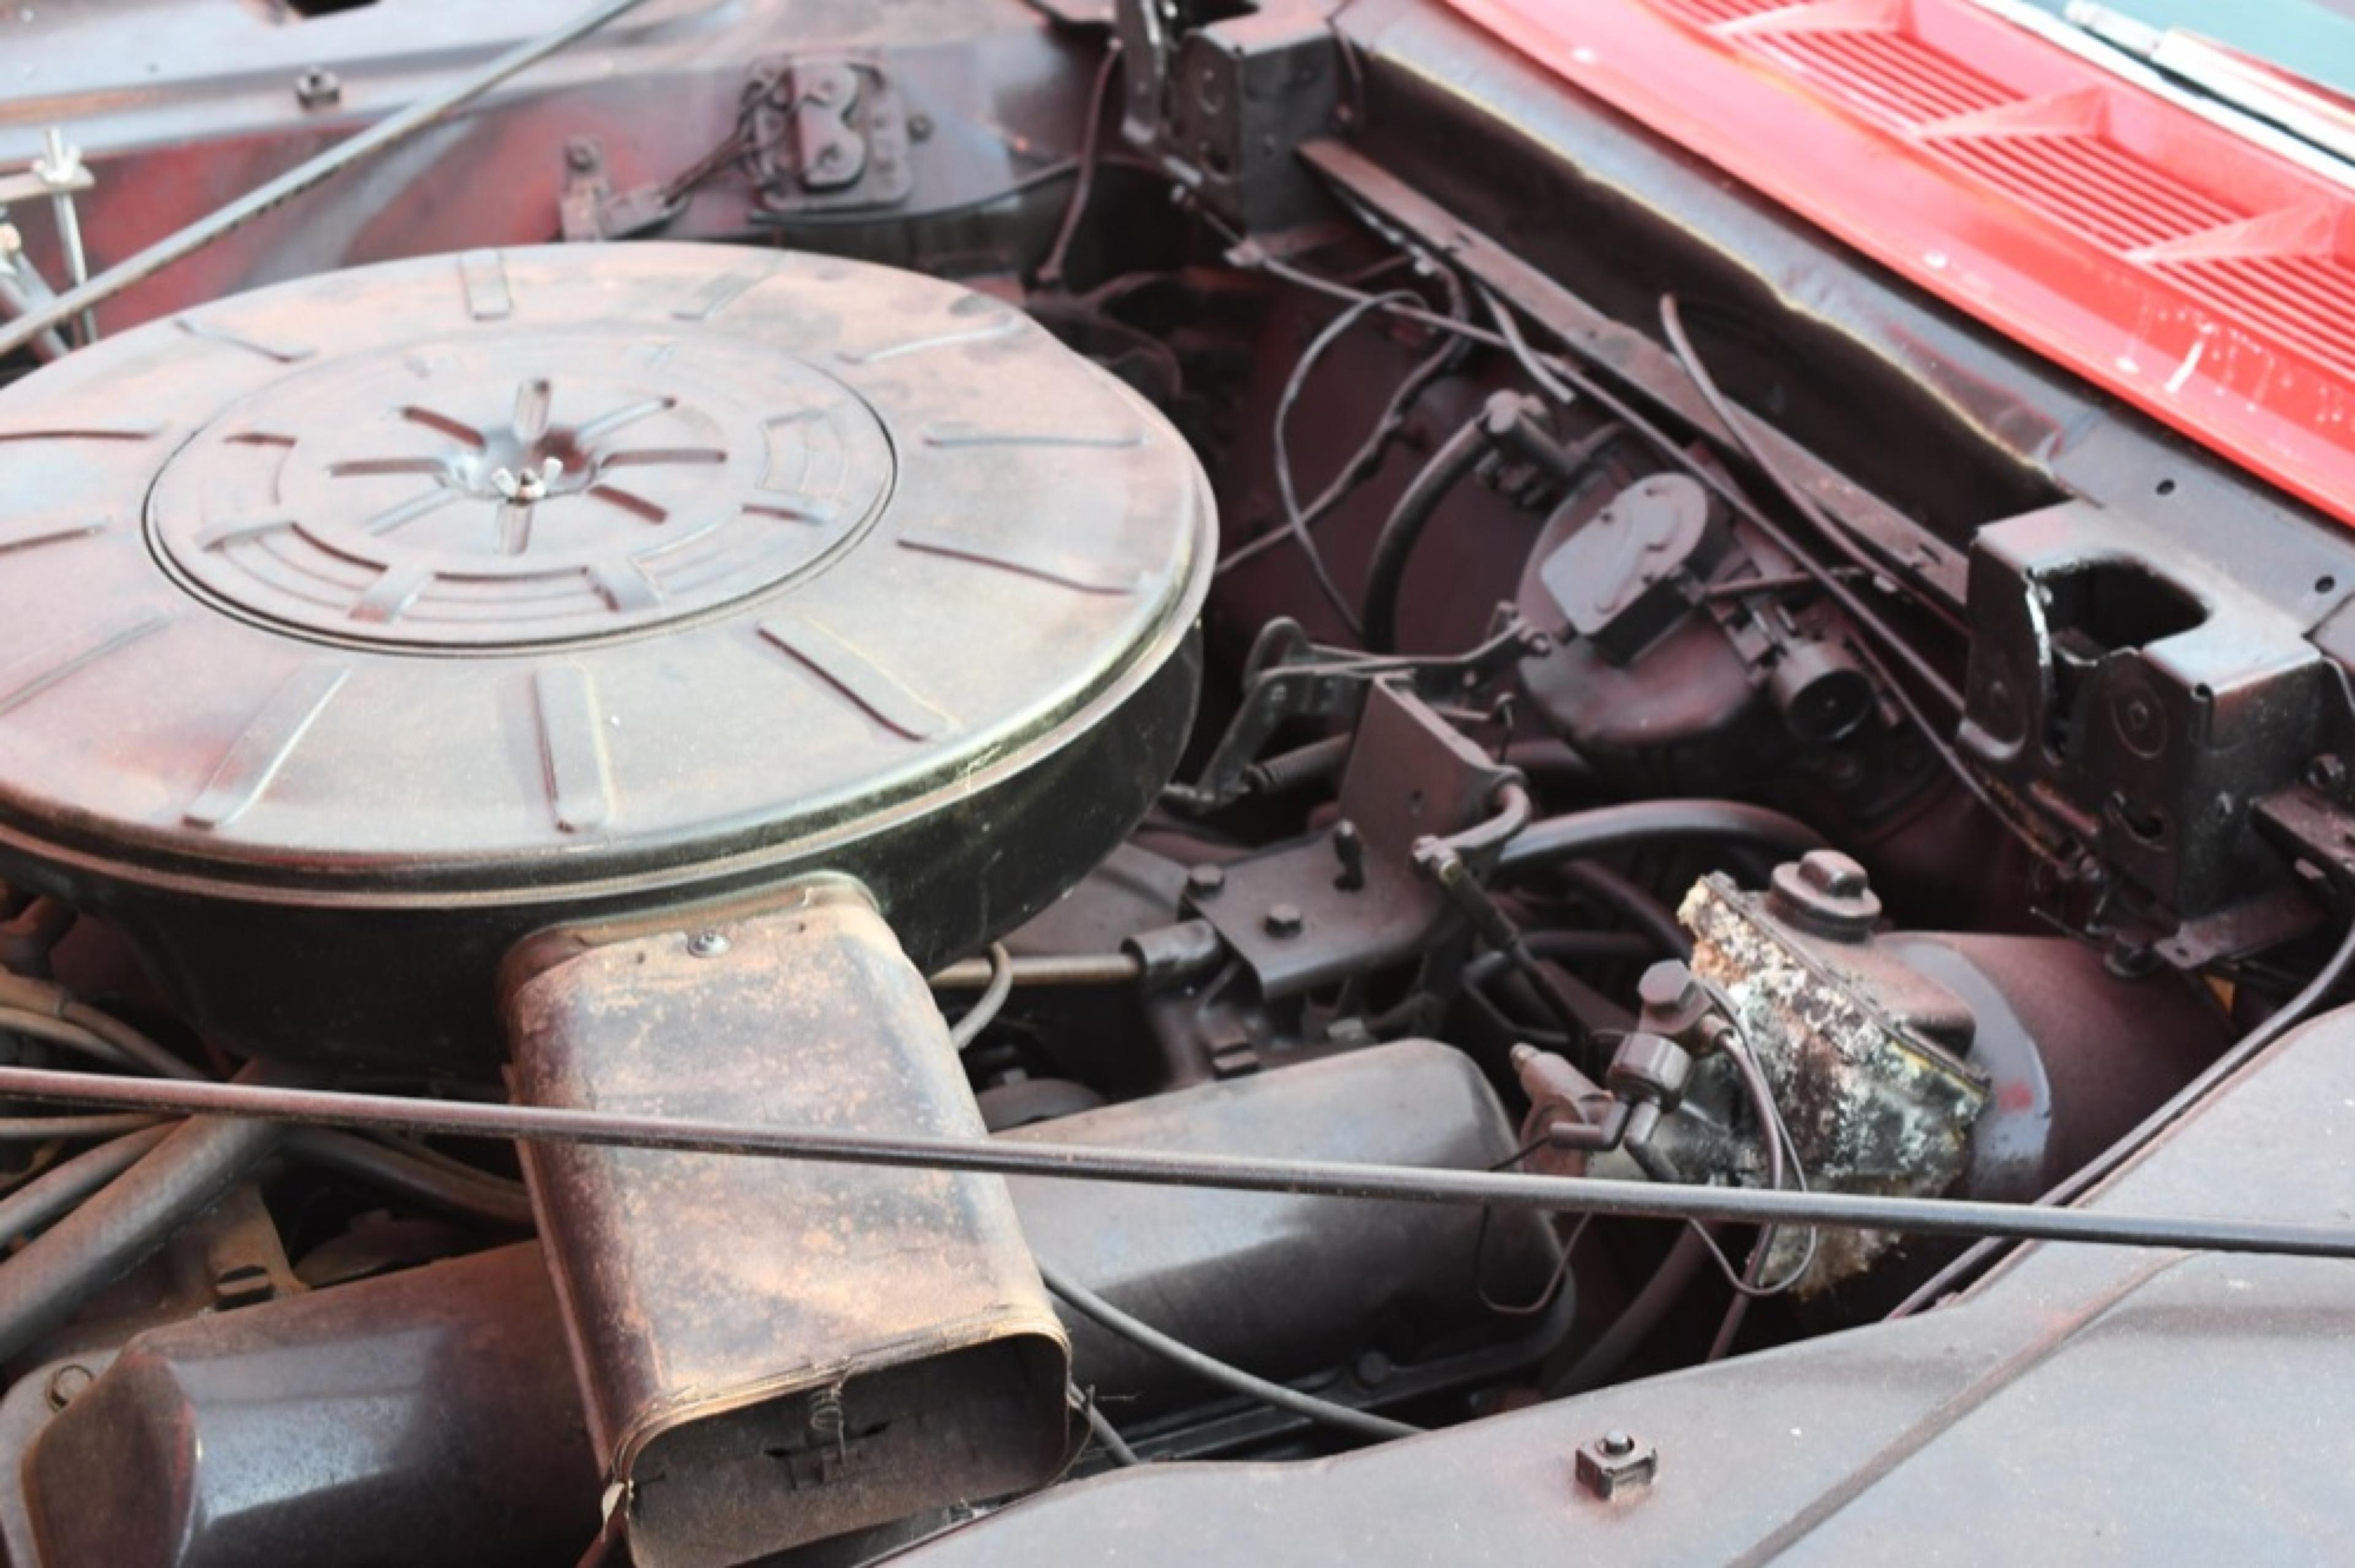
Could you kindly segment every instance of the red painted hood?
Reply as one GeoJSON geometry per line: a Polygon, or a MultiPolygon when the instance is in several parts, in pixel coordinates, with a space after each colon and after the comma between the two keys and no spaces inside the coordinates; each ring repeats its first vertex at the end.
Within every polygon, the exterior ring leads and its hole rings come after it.
{"type": "Polygon", "coordinates": [[[2355,527],[2355,192],[2110,73],[2040,36],[1960,0],[1446,0],[1570,82],[1702,156],[1925,289],[2355,527]]]}

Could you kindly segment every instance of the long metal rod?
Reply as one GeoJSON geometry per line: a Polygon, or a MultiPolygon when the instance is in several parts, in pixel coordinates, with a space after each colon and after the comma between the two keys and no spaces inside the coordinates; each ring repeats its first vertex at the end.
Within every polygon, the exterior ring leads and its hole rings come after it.
{"type": "Polygon", "coordinates": [[[213,1083],[142,1081],[26,1068],[0,1068],[0,1097],[444,1136],[754,1156],[899,1168],[1722,1222],[1884,1230],[1916,1234],[1981,1236],[2318,1257],[2355,1258],[2355,1228],[2148,1215],[1983,1202],[1709,1187],[1082,1146],[1007,1139],[971,1139],[816,1131],[553,1107],[432,1101],[344,1092],[213,1083]]]}
{"type": "Polygon", "coordinates": [[[644,4],[645,0],[605,0],[563,26],[510,49],[445,91],[412,104],[66,292],[41,307],[0,327],[0,357],[5,357],[80,313],[89,310],[350,167],[430,126],[517,74],[644,4]]]}

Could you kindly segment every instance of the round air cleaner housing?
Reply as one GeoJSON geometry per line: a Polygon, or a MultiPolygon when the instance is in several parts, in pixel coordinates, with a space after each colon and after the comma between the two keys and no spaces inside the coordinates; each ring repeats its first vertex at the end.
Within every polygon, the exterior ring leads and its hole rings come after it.
{"type": "Polygon", "coordinates": [[[510,251],[397,262],[270,287],[122,335],[0,390],[0,875],[121,921],[197,1021],[235,1049],[282,1056],[481,1067],[498,1051],[493,978],[501,955],[533,930],[741,894],[820,869],[859,879],[920,965],[968,949],[1051,901],[1134,826],[1176,763],[1198,684],[1192,626],[1206,588],[1215,525],[1202,473],[1155,411],[1008,305],[937,280],[845,261],[730,248],[635,245],[510,251]]]}

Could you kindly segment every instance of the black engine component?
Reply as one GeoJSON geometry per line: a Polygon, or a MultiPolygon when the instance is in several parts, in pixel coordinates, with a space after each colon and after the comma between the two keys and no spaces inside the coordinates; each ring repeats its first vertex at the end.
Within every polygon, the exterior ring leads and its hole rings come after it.
{"type": "Polygon", "coordinates": [[[1795,567],[1766,540],[1739,529],[1719,499],[1688,475],[1660,474],[1639,480],[1600,507],[1576,495],[1556,513],[1531,554],[1520,587],[1519,610],[1535,626],[1563,633],[1554,650],[1522,664],[1521,681],[1540,713],[1582,757],[1628,784],[1704,793],[1739,791],[1776,761],[1797,752],[1820,752],[1879,725],[1879,699],[1872,678],[1844,645],[1846,629],[1829,607],[1794,600],[1795,567]]]}
{"type": "Polygon", "coordinates": [[[2152,950],[2175,967],[2190,968],[2274,944],[2314,923],[2314,908],[2290,880],[2288,862],[2263,840],[2253,807],[2263,797],[2297,785],[2310,758],[2349,730],[2346,682],[2291,615],[2116,517],[2075,502],[2005,521],[1980,532],[1971,560],[1972,648],[1962,749],[1990,774],[2095,854],[2116,886],[2089,918],[2132,950],[2152,950]]]}
{"type": "MultiPolygon", "coordinates": [[[[417,1561],[461,1565],[570,1560],[595,1527],[600,1476],[541,1248],[524,1244],[140,1335],[116,1355],[82,1350],[17,1382],[0,1417],[0,1558],[50,1568],[196,1568],[268,1558],[335,1568],[379,1563],[388,1537],[417,1561]],[[144,1499],[131,1510],[88,1481],[99,1473],[144,1499]]],[[[1201,1349],[1271,1378],[1311,1378],[1365,1403],[1386,1403],[1465,1375],[1518,1368],[1536,1354],[1481,1304],[1479,1290],[1513,1302],[1535,1296],[1561,1255],[1546,1224],[1528,1212],[1497,1216],[1487,1227],[1462,1208],[1019,1179],[1009,1182],[1028,1241],[1092,1289],[1201,1349]]],[[[1064,1141],[1479,1169],[1513,1153],[1512,1129],[1494,1094],[1462,1054],[1428,1041],[1402,1042],[1064,1118],[1039,1134],[1064,1141]]],[[[1266,1430],[1247,1419],[1172,1420],[1200,1391],[1172,1367],[1081,1318],[1071,1328],[1075,1378],[1124,1423],[1158,1419],[1167,1433],[1136,1439],[1174,1456],[1209,1456],[1266,1430]]]]}

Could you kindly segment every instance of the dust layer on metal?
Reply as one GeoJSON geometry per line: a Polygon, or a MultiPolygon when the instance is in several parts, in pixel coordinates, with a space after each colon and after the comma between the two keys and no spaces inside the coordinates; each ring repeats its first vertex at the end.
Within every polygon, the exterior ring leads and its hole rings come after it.
{"type": "Polygon", "coordinates": [[[0,328],[0,357],[12,352],[358,163],[429,127],[517,74],[643,5],[645,0],[606,0],[564,25],[505,53],[448,90],[390,116],[51,300],[0,328]]]}
{"type": "MultiPolygon", "coordinates": [[[[633,1147],[540,1142],[524,1148],[525,1166],[601,1459],[628,1493],[633,1561],[650,1568],[712,1568],[956,1502],[1010,1494],[1049,1481],[1065,1460],[1070,1344],[1040,1283],[1005,1183],[973,1174],[655,1154],[633,1147]]],[[[506,1003],[516,1093],[542,1104],[658,1112],[738,1108],[847,1133],[886,1125],[947,1138],[983,1136],[983,1121],[927,984],[866,895],[847,882],[821,885],[803,902],[694,933],[654,922],[527,975],[506,1003]]]]}

